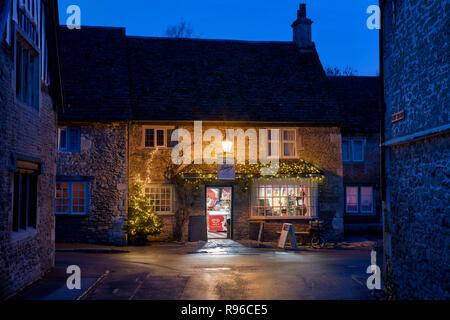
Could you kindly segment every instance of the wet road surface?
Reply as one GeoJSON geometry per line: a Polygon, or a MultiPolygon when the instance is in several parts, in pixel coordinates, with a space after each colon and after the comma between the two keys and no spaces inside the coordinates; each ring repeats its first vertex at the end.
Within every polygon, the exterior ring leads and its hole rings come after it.
{"type": "Polygon", "coordinates": [[[81,267],[82,277],[90,277],[94,274],[101,275],[107,270],[111,272],[84,298],[88,300],[107,299],[133,300],[150,299],[185,299],[189,300],[204,299],[244,300],[253,299],[297,300],[308,299],[371,299],[369,292],[361,283],[369,276],[364,273],[370,263],[370,248],[357,248],[342,250],[333,249],[289,251],[263,248],[248,248],[232,240],[212,240],[205,245],[186,245],[170,244],[141,247],[130,247],[128,253],[102,254],[64,252],[56,254],[56,269],[75,264],[81,267]],[[355,277],[362,281],[354,281],[355,277]]]}

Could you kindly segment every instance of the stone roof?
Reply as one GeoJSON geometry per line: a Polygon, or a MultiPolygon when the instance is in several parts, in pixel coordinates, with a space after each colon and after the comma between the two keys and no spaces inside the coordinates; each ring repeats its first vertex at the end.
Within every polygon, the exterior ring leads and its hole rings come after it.
{"type": "Polygon", "coordinates": [[[124,28],[98,28],[84,27],[80,30],[70,30],[65,27],[60,27],[61,60],[66,97],[66,110],[58,115],[61,120],[81,120],[85,121],[100,120],[125,120],[131,118],[130,102],[129,98],[130,94],[128,76],[127,46],[124,28]]]}
{"type": "Polygon", "coordinates": [[[344,76],[342,77],[329,77],[329,86],[334,93],[341,110],[340,115],[342,123],[342,130],[345,132],[379,132],[380,128],[381,114],[379,102],[381,93],[380,88],[380,77],[354,76],[344,76]]]}
{"type": "Polygon", "coordinates": [[[374,78],[366,77],[328,79],[325,74],[316,50],[300,52],[292,42],[262,42],[223,40],[161,38],[147,37],[126,37],[124,28],[84,27],[80,30],[69,30],[61,26],[61,53],[68,108],[60,116],[60,120],[90,121],[131,120],[173,120],[240,121],[337,123],[344,121],[345,127],[355,123],[364,128],[376,115],[361,111],[361,107],[371,106],[372,102],[363,91],[376,91],[371,84],[374,78]]]}

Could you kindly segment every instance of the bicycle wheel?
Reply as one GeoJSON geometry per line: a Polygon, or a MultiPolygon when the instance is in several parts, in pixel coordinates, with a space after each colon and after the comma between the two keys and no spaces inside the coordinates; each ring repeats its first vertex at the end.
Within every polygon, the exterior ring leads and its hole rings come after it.
{"type": "Polygon", "coordinates": [[[325,241],[321,237],[315,236],[311,238],[311,246],[316,249],[320,249],[324,247],[325,245],[325,241]]]}

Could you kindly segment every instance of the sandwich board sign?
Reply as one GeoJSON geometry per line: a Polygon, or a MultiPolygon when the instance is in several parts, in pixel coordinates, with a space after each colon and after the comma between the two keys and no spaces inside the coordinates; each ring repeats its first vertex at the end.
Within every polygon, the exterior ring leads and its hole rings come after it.
{"type": "Polygon", "coordinates": [[[282,229],[278,245],[279,248],[285,248],[288,238],[288,236],[290,241],[291,247],[297,249],[297,244],[294,231],[293,225],[288,223],[284,223],[282,229]]]}

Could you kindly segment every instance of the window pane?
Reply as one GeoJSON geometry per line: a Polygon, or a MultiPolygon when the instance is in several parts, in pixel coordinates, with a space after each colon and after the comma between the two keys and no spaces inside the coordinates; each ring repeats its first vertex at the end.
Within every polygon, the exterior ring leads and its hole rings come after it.
{"type": "Polygon", "coordinates": [[[80,134],[81,136],[80,128],[72,127],[74,128],[68,128],[68,141],[69,139],[68,145],[68,149],[73,152],[79,152],[80,150],[80,141],[81,139],[80,134]]]}
{"type": "Polygon", "coordinates": [[[342,141],[342,153],[343,161],[350,161],[350,145],[349,141],[342,141]]]}
{"type": "Polygon", "coordinates": [[[16,172],[14,174],[14,187],[13,214],[13,231],[17,232],[18,230],[19,232],[19,222],[20,202],[20,198],[19,200],[20,192],[20,173],[16,172]]]}
{"type": "Polygon", "coordinates": [[[83,183],[73,183],[72,186],[72,212],[75,213],[84,213],[85,211],[85,204],[84,206],[85,200],[85,184],[83,183]]]}
{"type": "Polygon", "coordinates": [[[56,194],[55,207],[55,211],[58,213],[69,213],[69,205],[68,207],[69,201],[69,193],[68,195],[69,184],[67,183],[57,183],[56,186],[56,194]]]}
{"type": "Polygon", "coordinates": [[[295,141],[295,130],[283,130],[283,140],[286,141],[295,141]]]}
{"type": "Polygon", "coordinates": [[[146,129],[145,132],[145,147],[154,147],[154,129],[146,129]]]}
{"type": "Polygon", "coordinates": [[[368,212],[366,213],[372,212],[373,200],[372,188],[370,187],[362,187],[360,188],[361,194],[361,212],[368,212]]]}
{"type": "Polygon", "coordinates": [[[292,157],[295,156],[295,144],[293,143],[283,143],[284,147],[284,156],[288,157],[292,157]]]}
{"type": "Polygon", "coordinates": [[[353,155],[353,161],[363,161],[363,142],[359,140],[354,140],[356,141],[353,141],[352,149],[353,155]]]}
{"type": "Polygon", "coordinates": [[[65,150],[67,146],[67,142],[66,140],[67,138],[66,134],[67,134],[65,129],[60,129],[60,150],[65,150]]]}
{"type": "Polygon", "coordinates": [[[36,228],[36,224],[37,218],[36,214],[37,204],[37,175],[31,173],[30,177],[29,198],[29,206],[28,215],[29,213],[28,222],[28,226],[31,227],[36,228]]]}
{"type": "MultiPolygon", "coordinates": [[[[174,131],[173,129],[167,129],[167,143],[168,147],[175,147],[178,143],[178,141],[176,140],[172,141],[172,135],[174,131]]],[[[179,138],[175,137],[173,137],[177,139],[179,138]]]]}
{"type": "Polygon", "coordinates": [[[157,146],[165,146],[164,139],[164,130],[157,130],[157,146]]]}
{"type": "Polygon", "coordinates": [[[347,187],[346,190],[346,211],[349,212],[358,212],[358,187],[347,187]]]}
{"type": "Polygon", "coordinates": [[[171,187],[163,186],[158,187],[154,186],[155,187],[146,188],[145,191],[146,195],[149,199],[150,204],[154,205],[154,208],[157,213],[168,212],[172,212],[171,195],[171,187]]]}

